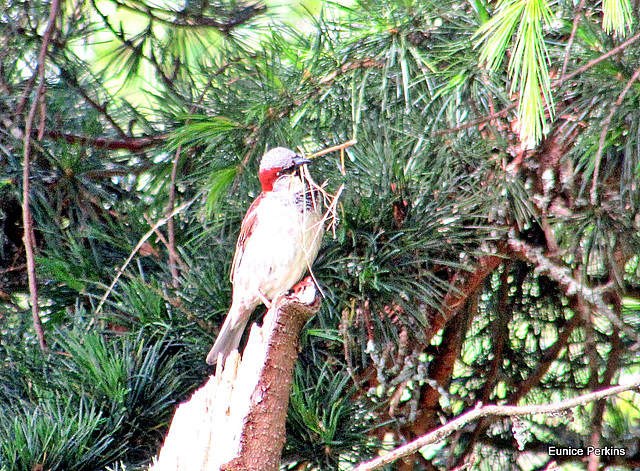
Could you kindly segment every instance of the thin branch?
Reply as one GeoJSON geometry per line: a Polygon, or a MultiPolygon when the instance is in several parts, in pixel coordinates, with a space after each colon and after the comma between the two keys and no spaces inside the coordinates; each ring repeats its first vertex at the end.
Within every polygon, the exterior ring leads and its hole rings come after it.
{"type": "Polygon", "coordinates": [[[357,140],[353,139],[355,140],[350,140],[338,145],[333,146],[322,150],[305,157],[311,159],[330,153],[337,150],[342,150],[353,145],[357,144],[357,140]]]}
{"type": "Polygon", "coordinates": [[[464,304],[465,308],[460,310],[454,317],[447,322],[442,331],[442,338],[437,348],[438,353],[434,359],[430,362],[427,375],[430,380],[420,387],[420,397],[419,408],[422,412],[420,420],[416,421],[409,429],[418,429],[414,436],[436,427],[439,423],[437,415],[444,389],[452,379],[456,362],[460,355],[467,331],[478,308],[477,302],[478,294],[467,297],[464,304]]]}
{"type": "Polygon", "coordinates": [[[179,28],[201,28],[206,27],[218,29],[221,32],[226,34],[233,28],[242,25],[250,20],[254,17],[266,10],[266,6],[257,3],[249,5],[231,12],[229,19],[224,21],[217,20],[213,18],[200,15],[183,15],[182,12],[150,7],[144,4],[144,9],[136,8],[125,3],[112,0],[118,7],[146,16],[150,19],[163,24],[179,28]],[[164,18],[158,15],[163,14],[171,17],[171,19],[164,18]]]}
{"type": "Polygon", "coordinates": [[[561,83],[564,79],[570,56],[570,52],[581,17],[582,9],[583,11],[586,1],[587,0],[581,0],[579,5],[574,13],[574,19],[572,29],[565,51],[565,57],[561,73],[560,79],[561,83]]]}
{"type": "MultiPolygon", "coordinates": [[[[578,325],[581,319],[580,315],[574,315],[567,323],[555,342],[540,354],[541,359],[535,370],[523,381],[519,383],[516,391],[506,397],[507,404],[515,404],[535,387],[540,381],[566,346],[569,338],[571,334],[578,325]]],[[[495,422],[496,417],[492,417],[491,419],[481,418],[470,439],[465,451],[465,454],[460,456],[456,463],[459,464],[465,456],[472,452],[474,444],[481,437],[481,433],[489,427],[489,425],[495,422]]],[[[489,400],[488,393],[483,395],[483,403],[489,400]]],[[[504,334],[497,335],[498,339],[506,337],[504,334]]],[[[488,392],[491,392],[491,386],[495,386],[495,384],[489,384],[488,392]]],[[[610,386],[609,382],[606,386],[610,386]]]]}
{"type": "Polygon", "coordinates": [[[76,90],[79,94],[88,104],[102,115],[116,131],[121,138],[126,138],[126,133],[115,120],[107,111],[106,105],[101,105],[91,98],[87,92],[80,84],[76,78],[68,71],[60,66],[60,75],[70,86],[76,90]]]}
{"type": "Polygon", "coordinates": [[[164,84],[168,91],[175,95],[181,101],[187,102],[188,100],[176,90],[172,80],[168,77],[155,57],[152,52],[149,56],[142,52],[141,47],[137,47],[132,41],[126,38],[123,32],[117,30],[109,21],[108,16],[103,13],[98,8],[95,0],[92,0],[92,5],[94,9],[101,18],[108,30],[127,48],[134,54],[146,60],[152,65],[161,81],[164,84]]]}
{"type": "Polygon", "coordinates": [[[600,136],[599,143],[595,159],[595,166],[593,175],[591,192],[590,197],[592,205],[596,205],[598,200],[598,196],[597,192],[599,175],[602,156],[604,149],[606,137],[608,133],[610,124],[613,116],[622,103],[624,98],[640,74],[640,66],[634,73],[617,99],[604,122],[600,136]]]}
{"type": "Polygon", "coordinates": [[[243,174],[248,162],[252,155],[259,141],[259,134],[260,128],[254,128],[249,135],[245,140],[248,149],[243,158],[242,163],[238,167],[235,178],[230,190],[230,194],[235,193],[240,183],[242,174],[243,174]]]}
{"type": "Polygon", "coordinates": [[[98,314],[117,283],[120,277],[135,255],[149,238],[155,233],[158,228],[167,223],[168,220],[194,203],[199,196],[196,196],[195,198],[183,204],[171,212],[168,216],[157,221],[155,225],[146,233],[142,237],[134,248],[131,253],[117,273],[114,279],[101,299],[95,312],[98,314]]]}
{"type": "MultiPolygon", "coordinates": [[[[157,228],[155,231],[157,237],[165,246],[174,259],[183,271],[187,271],[188,267],[182,260],[179,255],[175,250],[175,246],[172,246],[166,238],[165,238],[163,233],[157,228]]],[[[154,224],[150,217],[146,213],[144,216],[145,220],[150,224],[153,228],[154,224]]]]}
{"type": "Polygon", "coordinates": [[[444,298],[441,309],[432,320],[426,334],[426,338],[430,339],[440,331],[444,326],[465,304],[470,295],[480,288],[485,279],[501,264],[504,258],[494,255],[480,257],[473,272],[463,271],[456,273],[451,282],[451,288],[447,293],[444,298]]]}
{"type": "MultiPolygon", "coordinates": [[[[597,58],[590,61],[588,63],[572,72],[565,77],[564,76],[564,81],[568,80],[586,71],[597,64],[604,60],[605,60],[623,50],[627,47],[640,39],[640,32],[619,45],[612,49],[608,52],[602,55],[597,58]]],[[[556,87],[562,83],[561,79],[556,81],[552,83],[552,87],[556,87]]]]}
{"type": "MultiPolygon", "coordinates": [[[[605,370],[601,381],[599,381],[598,387],[602,388],[610,386],[616,373],[619,371],[619,367],[622,354],[624,348],[617,328],[613,327],[609,337],[611,346],[605,370]]],[[[601,446],[603,422],[606,404],[604,400],[600,400],[595,403],[592,412],[590,445],[597,449],[601,446]]],[[[590,454],[588,461],[588,471],[597,471],[600,467],[600,456],[596,454],[590,454]]],[[[614,297],[613,304],[616,314],[620,316],[622,311],[622,301],[618,294],[614,292],[613,297],[614,297]]],[[[595,380],[598,381],[597,372],[595,380]]]]}
{"type": "Polygon", "coordinates": [[[127,137],[119,138],[109,138],[91,137],[66,133],[57,131],[48,131],[44,134],[51,139],[62,140],[70,144],[78,144],[88,146],[94,148],[99,148],[111,150],[128,150],[132,152],[139,152],[143,150],[165,144],[167,136],[168,135],[164,134],[153,136],[127,137]]]}
{"type": "MultiPolygon", "coordinates": [[[[175,221],[173,216],[169,216],[167,222],[168,243],[167,247],[169,251],[169,266],[171,274],[173,288],[179,288],[179,274],[177,266],[178,258],[176,253],[175,230],[175,221]]],[[[179,144],[177,148],[174,157],[172,167],[169,191],[169,200],[166,208],[166,212],[169,213],[174,210],[176,197],[176,185],[178,168],[183,145],[179,144]]],[[[188,125],[189,120],[186,121],[185,125],[188,125]]]]}
{"type": "Polygon", "coordinates": [[[28,280],[33,323],[42,351],[46,351],[47,347],[43,326],[39,315],[38,306],[37,286],[34,249],[35,241],[33,222],[30,205],[30,166],[33,125],[36,113],[40,106],[40,99],[43,94],[45,83],[45,77],[46,55],[49,43],[51,39],[60,5],[60,0],[52,0],[48,22],[43,38],[37,66],[38,84],[35,95],[32,101],[30,110],[25,123],[23,161],[23,205],[22,209],[24,229],[23,240],[25,248],[28,280]]]}
{"type": "Polygon", "coordinates": [[[15,120],[14,122],[18,122],[27,105],[29,96],[33,90],[33,88],[35,85],[37,75],[34,72],[30,77],[25,86],[25,90],[14,112],[15,120]]]}
{"type": "MultiPolygon", "coordinates": [[[[179,275],[177,265],[179,262],[177,255],[175,241],[175,219],[170,215],[167,222],[169,261],[170,270],[172,279],[172,284],[174,288],[179,288],[179,275]]],[[[169,213],[174,210],[176,198],[176,186],[178,168],[182,151],[182,144],[179,144],[177,148],[173,159],[169,192],[169,200],[165,211],[169,213]]],[[[189,110],[189,115],[192,115],[199,103],[202,103],[206,94],[210,89],[214,78],[224,72],[229,64],[225,64],[209,77],[208,83],[204,86],[196,102],[192,103],[189,110]]],[[[185,120],[185,126],[189,125],[191,119],[190,117],[185,120]]]]}
{"type": "MultiPolygon", "coordinates": [[[[618,370],[621,353],[623,348],[620,339],[618,329],[613,327],[611,337],[611,348],[607,364],[600,387],[607,387],[611,385],[611,381],[618,370]]],[[[606,403],[603,399],[595,402],[592,412],[590,446],[597,448],[601,448],[601,438],[605,408],[606,403]]],[[[587,471],[596,471],[600,469],[600,456],[597,454],[589,454],[587,471]]]]}
{"type": "Polygon", "coordinates": [[[405,445],[369,462],[360,465],[353,471],[370,471],[378,469],[403,457],[411,455],[427,445],[438,442],[456,431],[460,430],[466,425],[480,418],[492,416],[497,417],[517,417],[544,414],[554,414],[628,391],[640,389],[640,380],[628,385],[621,385],[582,395],[569,399],[551,404],[546,404],[519,406],[505,406],[491,405],[483,406],[479,404],[472,410],[462,415],[441,427],[405,445]]]}
{"type": "Polygon", "coordinates": [[[436,132],[435,135],[437,136],[454,133],[463,130],[491,121],[498,118],[504,117],[509,114],[510,111],[517,107],[517,102],[514,102],[506,107],[500,111],[474,120],[460,125],[455,127],[442,130],[436,132]]]}
{"type": "Polygon", "coordinates": [[[541,380],[551,367],[561,353],[566,347],[571,334],[580,323],[581,316],[574,314],[559,333],[556,341],[542,352],[540,356],[540,361],[537,365],[535,370],[524,380],[518,383],[517,389],[507,397],[507,401],[512,404],[517,403],[520,399],[526,395],[537,385],[539,385],[541,380]]]}
{"type": "MultiPolygon", "coordinates": [[[[501,369],[503,362],[506,339],[509,338],[508,325],[513,313],[512,312],[509,296],[511,269],[512,261],[508,260],[504,263],[502,272],[500,274],[500,285],[497,292],[498,299],[497,304],[498,314],[492,323],[491,330],[493,334],[492,346],[493,358],[490,362],[488,370],[485,376],[485,382],[480,396],[480,400],[483,404],[489,402],[491,393],[494,389],[497,383],[498,374],[501,369]]],[[[464,452],[459,455],[455,461],[455,466],[460,466],[471,454],[480,435],[487,428],[487,421],[483,418],[478,421],[475,428],[467,442],[464,452]]]]}

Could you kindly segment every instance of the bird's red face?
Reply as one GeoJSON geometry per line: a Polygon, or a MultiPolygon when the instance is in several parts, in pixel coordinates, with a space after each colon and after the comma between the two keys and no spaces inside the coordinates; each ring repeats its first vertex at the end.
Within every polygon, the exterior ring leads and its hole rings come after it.
{"type": "Polygon", "coordinates": [[[283,169],[275,168],[269,168],[267,169],[261,169],[259,172],[259,179],[261,183],[262,191],[265,192],[272,191],[274,182],[277,180],[279,172],[283,169]]]}
{"type": "Polygon", "coordinates": [[[260,180],[263,192],[267,192],[271,191],[276,180],[282,176],[292,174],[302,165],[310,161],[290,150],[282,147],[277,147],[266,153],[262,158],[258,175],[260,180]]]}

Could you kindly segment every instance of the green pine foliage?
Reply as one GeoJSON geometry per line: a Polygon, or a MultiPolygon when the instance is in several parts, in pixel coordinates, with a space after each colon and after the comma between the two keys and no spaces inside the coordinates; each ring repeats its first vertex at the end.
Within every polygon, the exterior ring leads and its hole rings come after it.
{"type": "Polygon", "coordinates": [[[21,345],[3,345],[2,351],[5,361],[0,377],[2,383],[0,441],[0,458],[4,470],[28,470],[40,465],[51,470],[73,469],[84,470],[100,469],[120,459],[130,463],[144,463],[161,442],[177,402],[184,399],[188,392],[202,378],[185,357],[186,346],[168,338],[147,340],[145,334],[115,333],[108,335],[88,327],[86,312],[78,310],[75,321],[83,327],[55,331],[56,344],[51,345],[51,354],[44,356],[36,351],[25,351],[21,345]]]}
{"type": "MultiPolygon", "coordinates": [[[[0,376],[0,467],[1,471],[143,469],[159,449],[177,403],[188,398],[212,372],[203,361],[228,309],[231,291],[228,275],[242,216],[259,190],[256,172],[260,156],[271,146],[288,146],[308,154],[355,138],[359,142],[343,152],[315,158],[310,171],[331,193],[345,185],[336,211],[337,227],[326,239],[313,271],[325,295],[320,313],[305,326],[291,399],[283,464],[287,469],[345,470],[430,430],[482,403],[511,404],[552,403],[612,384],[639,380],[638,331],[640,327],[640,127],[637,42],[593,64],[599,57],[638,35],[637,13],[630,2],[459,1],[365,0],[315,3],[298,16],[282,17],[274,6],[235,2],[163,2],[95,0],[62,3],[46,58],[46,88],[37,108],[30,177],[35,234],[38,301],[49,349],[41,353],[31,319],[21,208],[25,117],[35,97],[36,68],[51,3],[18,1],[0,4],[0,376]],[[556,269],[545,271],[529,254],[536,252],[556,269]],[[582,293],[579,284],[593,289],[595,300],[582,293]],[[515,250],[513,241],[526,244],[528,252],[515,250]],[[165,218],[175,209],[172,228],[165,218]]],[[[587,447],[596,433],[601,445],[627,450],[617,469],[633,469],[637,445],[640,400],[632,393],[558,417],[534,416],[520,419],[527,434],[519,447],[511,420],[486,420],[471,425],[404,462],[402,469],[455,469],[469,462],[472,469],[544,469],[552,465],[547,447],[587,447]]],[[[572,469],[585,463],[557,458],[560,469],[572,469]]]]}

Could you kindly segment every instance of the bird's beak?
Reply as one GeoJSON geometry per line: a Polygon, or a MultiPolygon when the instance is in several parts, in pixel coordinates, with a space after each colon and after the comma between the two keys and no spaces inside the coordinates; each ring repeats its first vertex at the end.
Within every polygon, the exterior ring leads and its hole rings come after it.
{"type": "Polygon", "coordinates": [[[297,168],[305,164],[307,164],[311,162],[309,159],[306,159],[302,157],[297,157],[297,156],[293,158],[293,161],[296,168],[297,168]]]}

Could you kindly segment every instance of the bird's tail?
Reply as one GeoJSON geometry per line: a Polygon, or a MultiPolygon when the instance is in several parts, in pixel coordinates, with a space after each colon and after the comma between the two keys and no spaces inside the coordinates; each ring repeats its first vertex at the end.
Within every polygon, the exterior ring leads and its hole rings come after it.
{"type": "Polygon", "coordinates": [[[251,310],[247,313],[245,308],[236,309],[233,305],[230,310],[212,348],[206,358],[206,362],[211,365],[216,365],[220,354],[222,354],[222,362],[234,350],[238,348],[241,339],[249,318],[251,310]]]}

